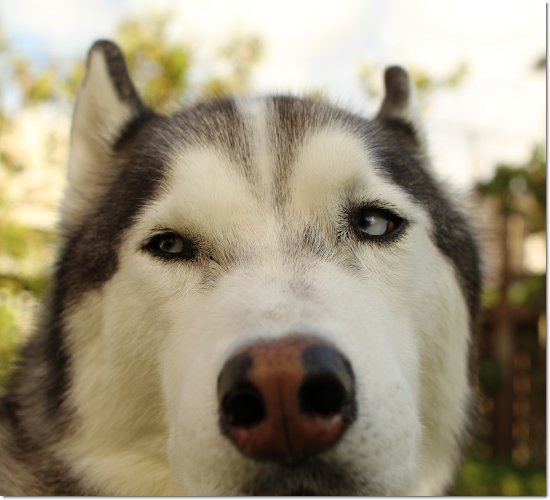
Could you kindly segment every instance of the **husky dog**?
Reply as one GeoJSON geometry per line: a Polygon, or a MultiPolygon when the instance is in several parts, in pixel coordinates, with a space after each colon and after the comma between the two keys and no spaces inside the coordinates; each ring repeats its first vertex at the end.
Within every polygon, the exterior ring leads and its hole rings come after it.
{"type": "Polygon", "coordinates": [[[206,102],[168,117],[156,114],[143,103],[129,77],[122,54],[112,42],[99,41],[90,49],[86,76],[77,101],[72,128],[67,192],[62,206],[59,253],[50,296],[38,330],[26,345],[0,406],[0,493],[6,495],[375,495],[444,494],[462,457],[475,400],[470,361],[480,293],[479,255],[469,224],[432,174],[410,80],[403,68],[391,67],[385,74],[386,95],[378,115],[370,121],[322,102],[285,96],[206,102]]]}

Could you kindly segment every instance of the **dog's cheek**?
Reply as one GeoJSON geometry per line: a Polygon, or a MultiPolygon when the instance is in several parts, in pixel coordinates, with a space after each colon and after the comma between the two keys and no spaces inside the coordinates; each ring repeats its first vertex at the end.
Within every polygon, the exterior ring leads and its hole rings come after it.
{"type": "MultiPolygon", "coordinates": [[[[354,462],[360,465],[376,495],[386,495],[399,496],[407,494],[416,481],[422,432],[418,409],[417,356],[411,341],[414,336],[410,323],[403,316],[399,318],[394,317],[390,320],[371,321],[367,338],[347,339],[350,351],[350,357],[355,369],[357,388],[357,421],[351,426],[337,451],[343,461],[347,457],[354,457],[354,462]],[[399,352],[405,346],[409,346],[411,352],[399,352]],[[396,330],[402,335],[400,340],[395,338],[396,330]]],[[[377,312],[388,311],[388,307],[378,303],[377,312]]]]}

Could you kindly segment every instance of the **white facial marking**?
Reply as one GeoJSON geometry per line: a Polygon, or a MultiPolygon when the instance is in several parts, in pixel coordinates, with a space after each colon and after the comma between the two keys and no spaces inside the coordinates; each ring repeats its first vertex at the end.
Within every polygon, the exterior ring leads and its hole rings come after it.
{"type": "MultiPolygon", "coordinates": [[[[86,367],[74,367],[74,395],[83,422],[66,452],[91,482],[114,484],[120,494],[237,495],[253,480],[269,473],[269,466],[243,456],[219,430],[216,385],[221,368],[236,349],[260,339],[276,339],[299,333],[317,336],[336,346],[350,361],[356,378],[357,418],[334,448],[321,453],[323,461],[341,463],[358,493],[380,495],[437,494],[447,484],[458,453],[455,434],[467,419],[463,409],[470,392],[464,365],[468,345],[468,311],[452,266],[434,244],[429,214],[403,190],[387,179],[362,141],[335,125],[307,134],[294,158],[283,210],[274,203],[276,156],[268,136],[270,116],[266,106],[256,101],[239,105],[250,130],[257,183],[251,183],[220,145],[179,148],[172,156],[166,181],[123,238],[116,275],[97,292],[90,292],[66,318],[68,327],[76,332],[72,347],[86,367]],[[406,232],[387,246],[357,239],[349,229],[340,240],[334,236],[337,228],[346,232],[346,202],[380,203],[408,221],[406,232]],[[160,229],[195,241],[199,252],[195,261],[166,261],[141,248],[160,229]],[[333,248],[329,259],[302,248],[300,236],[312,221],[320,243],[333,248]]],[[[387,230],[388,219],[366,210],[363,226],[374,237],[387,230]]],[[[176,240],[165,244],[166,252],[179,248],[176,240]]]]}

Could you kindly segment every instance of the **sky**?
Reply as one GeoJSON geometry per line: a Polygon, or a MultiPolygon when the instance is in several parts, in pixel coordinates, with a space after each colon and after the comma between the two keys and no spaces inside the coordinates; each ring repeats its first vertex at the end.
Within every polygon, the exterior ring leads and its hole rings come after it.
{"type": "Polygon", "coordinates": [[[425,111],[426,127],[435,167],[444,179],[459,186],[468,186],[475,180],[488,178],[498,162],[519,164],[527,160],[534,144],[545,140],[546,98],[545,75],[532,69],[536,60],[546,51],[546,4],[541,0],[361,0],[281,0],[274,2],[251,0],[218,1],[156,0],[0,0],[0,19],[7,37],[15,49],[39,64],[49,60],[82,59],[95,39],[112,38],[122,19],[154,9],[170,9],[173,13],[170,36],[192,43],[196,56],[195,78],[212,62],[215,49],[234,33],[255,34],[264,40],[265,54],[252,79],[253,88],[260,93],[285,91],[300,92],[310,89],[324,89],[346,107],[368,116],[375,114],[379,103],[366,98],[358,77],[360,62],[367,61],[378,69],[381,82],[383,69],[391,64],[420,68],[436,77],[443,77],[464,61],[470,69],[466,81],[459,89],[434,92],[425,111]]]}

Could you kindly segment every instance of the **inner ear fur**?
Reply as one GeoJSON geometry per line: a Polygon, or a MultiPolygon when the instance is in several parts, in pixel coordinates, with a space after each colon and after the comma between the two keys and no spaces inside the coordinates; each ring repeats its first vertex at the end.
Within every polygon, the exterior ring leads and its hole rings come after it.
{"type": "Polygon", "coordinates": [[[124,57],[119,47],[110,41],[102,40],[94,43],[88,54],[86,75],[78,94],[74,112],[71,132],[68,171],[68,185],[62,209],[62,226],[78,221],[79,217],[99,195],[101,190],[108,184],[107,180],[115,174],[111,169],[115,168],[111,160],[113,144],[129,123],[144,113],[151,113],[150,109],[142,102],[129,75],[124,57]]]}

